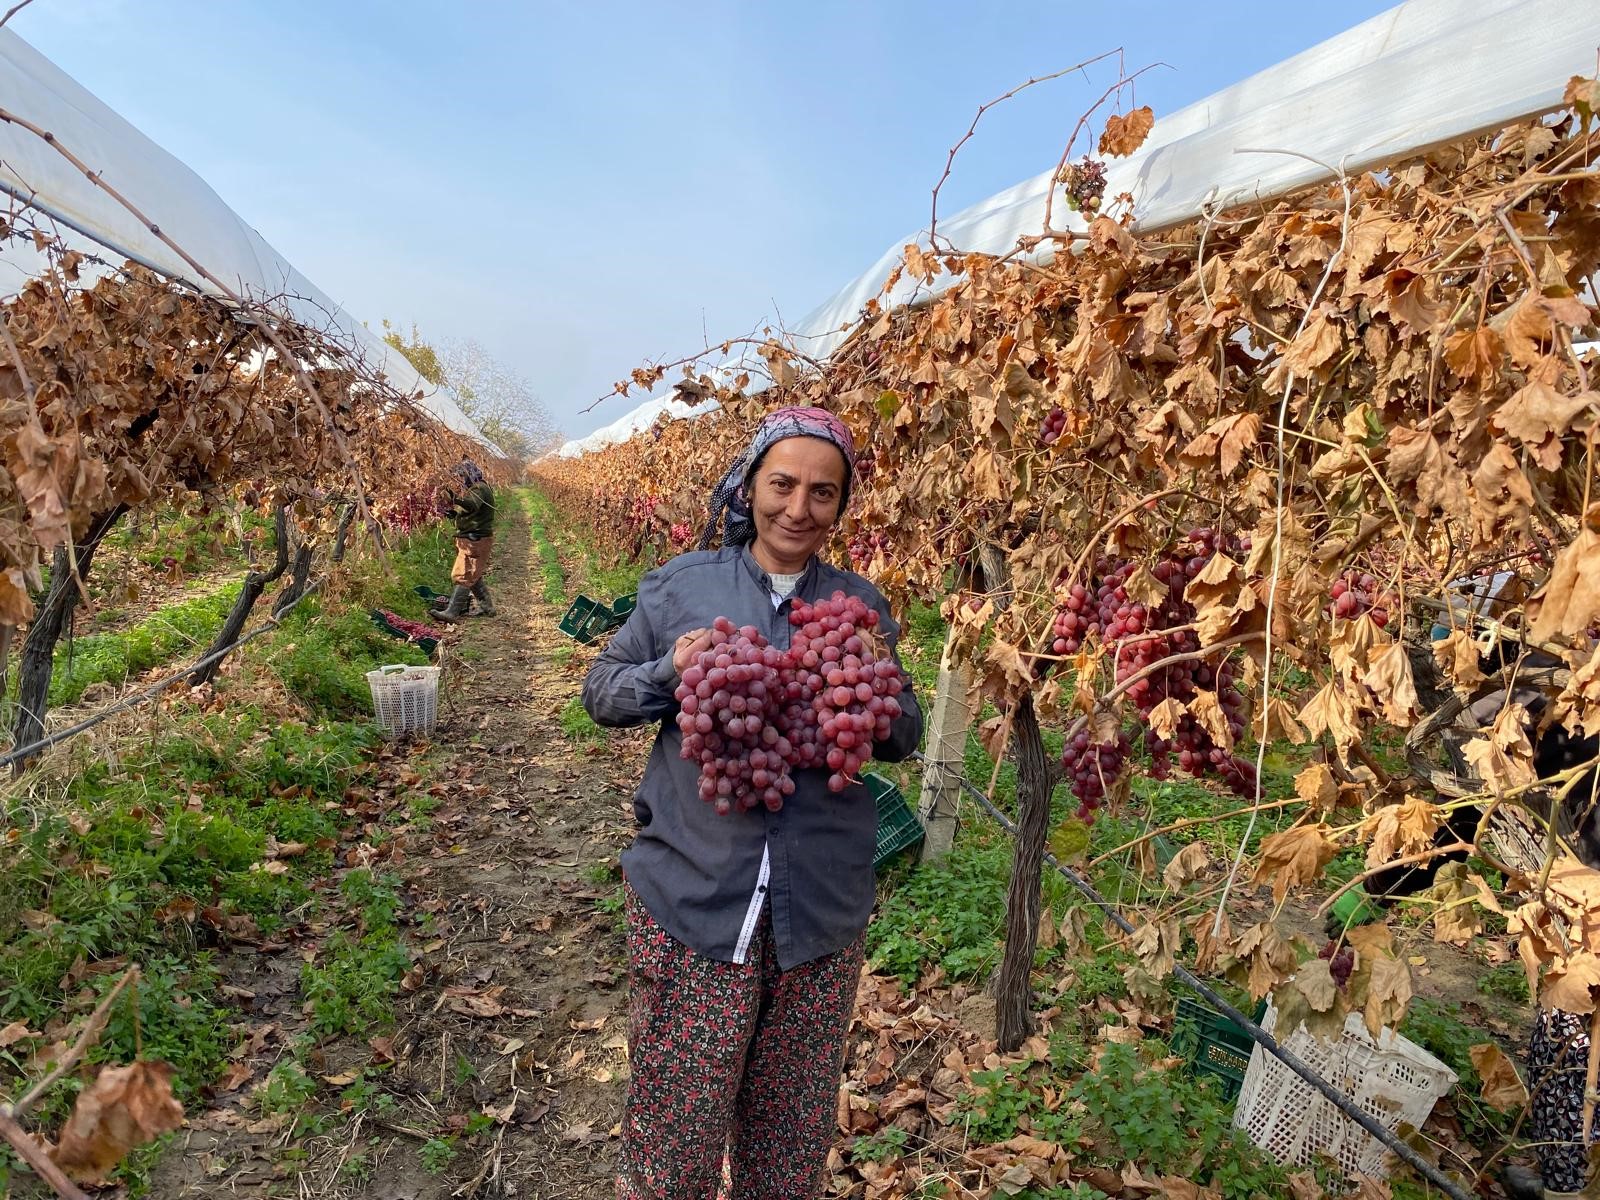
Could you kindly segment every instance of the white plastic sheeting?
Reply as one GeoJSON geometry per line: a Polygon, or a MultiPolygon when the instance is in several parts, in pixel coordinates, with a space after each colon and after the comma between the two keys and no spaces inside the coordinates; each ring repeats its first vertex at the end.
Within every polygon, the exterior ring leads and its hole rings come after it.
{"type": "MultiPolygon", "coordinates": [[[[1181,223],[1215,207],[1279,195],[1333,176],[1338,168],[1356,172],[1558,107],[1568,78],[1593,73],[1600,41],[1600,0],[1411,0],[1170,116],[1162,116],[1137,154],[1107,163],[1107,197],[1132,193],[1138,229],[1151,231],[1181,223]]],[[[939,222],[938,237],[962,249],[1003,255],[1015,249],[1018,238],[1042,232],[1050,170],[939,222]]],[[[817,359],[834,351],[900,262],[904,244],[927,239],[926,228],[897,241],[868,269],[791,329],[817,359]]],[[[654,419],[661,402],[654,398],[620,420],[560,449],[569,458],[624,439],[654,419]]],[[[889,306],[918,302],[950,285],[950,276],[941,274],[930,287],[904,277],[885,299],[889,306]]],[[[1085,228],[1058,191],[1051,221],[1058,230],[1085,228]]],[[[717,368],[726,377],[759,365],[738,357],[717,368]]]]}
{"type": "MultiPolygon", "coordinates": [[[[422,396],[418,403],[444,426],[498,452],[451,399],[419,376],[410,363],[316,288],[250,227],[192,170],[141,133],[9,29],[0,29],[0,107],[41,127],[105,179],[211,273],[251,300],[273,301],[273,307],[352,346],[402,394],[422,396]]],[[[112,251],[216,295],[218,291],[126,210],[35,134],[10,123],[0,123],[0,188],[32,204],[64,226],[112,251]]],[[[24,250],[11,265],[27,271],[24,250]]]]}

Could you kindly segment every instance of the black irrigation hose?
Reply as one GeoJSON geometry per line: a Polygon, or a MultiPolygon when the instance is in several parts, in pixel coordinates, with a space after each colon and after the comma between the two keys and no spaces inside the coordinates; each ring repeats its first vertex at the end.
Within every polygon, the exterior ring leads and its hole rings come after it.
{"type": "MultiPolygon", "coordinates": [[[[1234,1006],[1183,965],[1175,963],[1172,974],[1246,1031],[1259,1045],[1332,1102],[1338,1109],[1454,1200],[1473,1200],[1472,1196],[1419,1153],[1317,1074],[1315,1070],[1234,1006]]],[[[1103,911],[1106,917],[1126,935],[1136,930],[1090,883],[1046,850],[1044,858],[1067,882],[1103,911]]],[[[1014,838],[1017,826],[983,792],[963,776],[956,775],[962,787],[1014,838]]],[[[919,751],[912,756],[923,763],[929,762],[919,751]]]]}
{"type": "Polygon", "coordinates": [[[165,690],[213,662],[218,661],[259,637],[278,628],[283,618],[303,601],[319,590],[327,580],[326,576],[311,584],[284,609],[233,642],[153,684],[141,691],[116,702],[79,722],[23,747],[13,749],[0,756],[0,769],[34,757],[40,752],[77,736],[117,714],[148,702],[165,690]]]}

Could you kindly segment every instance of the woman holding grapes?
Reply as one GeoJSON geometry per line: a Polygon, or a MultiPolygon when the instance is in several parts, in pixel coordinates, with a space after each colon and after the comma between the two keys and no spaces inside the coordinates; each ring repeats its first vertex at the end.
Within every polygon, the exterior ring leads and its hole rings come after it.
{"type": "Polygon", "coordinates": [[[679,555],[642,580],[636,609],[590,671],[583,688],[584,707],[599,724],[617,727],[661,723],[634,805],[639,834],[622,859],[626,884],[631,1001],[630,1078],[617,1183],[619,1198],[708,1199],[717,1193],[726,1157],[734,1200],[800,1200],[819,1194],[874,889],[875,803],[856,772],[866,757],[900,761],[918,747],[923,719],[894,653],[899,631],[882,596],[868,581],[816,557],[848,500],[855,451],[847,428],[825,409],[791,408],[771,413],[714,493],[703,548],[722,525],[722,547],[679,555]]]}

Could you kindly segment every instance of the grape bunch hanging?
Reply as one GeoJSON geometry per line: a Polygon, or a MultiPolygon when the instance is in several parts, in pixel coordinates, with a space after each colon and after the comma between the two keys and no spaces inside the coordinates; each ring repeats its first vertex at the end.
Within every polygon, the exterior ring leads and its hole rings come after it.
{"type": "MultiPolygon", "coordinates": [[[[1092,637],[1113,653],[1115,683],[1122,684],[1170,656],[1200,651],[1199,636],[1191,629],[1197,610],[1184,598],[1185,589],[1219,550],[1235,555],[1249,550],[1248,542],[1205,528],[1195,530],[1149,569],[1167,591],[1157,605],[1142,604],[1127,592],[1137,564],[1129,560],[1103,559],[1094,565],[1088,583],[1073,583],[1060,600],[1053,625],[1052,653],[1065,659],[1076,654],[1092,637]]],[[[1186,711],[1177,721],[1170,740],[1157,735],[1150,722],[1152,712],[1168,697],[1187,707],[1201,691],[1214,691],[1234,741],[1244,733],[1246,704],[1233,664],[1225,658],[1214,665],[1198,658],[1166,665],[1129,684],[1126,694],[1144,725],[1144,740],[1156,779],[1168,778],[1173,763],[1196,778],[1210,771],[1239,796],[1253,796],[1257,785],[1254,764],[1221,747],[1193,714],[1186,711]]],[[[1090,820],[1121,775],[1131,751],[1131,740],[1121,731],[1113,742],[1094,742],[1082,731],[1064,748],[1063,766],[1084,820],[1090,820]]]]}
{"type": "Polygon", "coordinates": [[[902,711],[898,698],[907,683],[898,665],[873,634],[879,615],[858,598],[836,591],[830,599],[794,605],[789,619],[794,629],[789,649],[774,648],[753,626],[737,627],[721,616],[713,623],[710,648],[699,653],[683,673],[675,695],[681,708],[676,720],[683,735],[682,758],[700,761],[699,795],[721,814],[763,807],[777,812],[795,789],[793,770],[827,769],[829,791],[843,792],[871,754],[873,743],[888,738],[892,722],[902,711]]]}

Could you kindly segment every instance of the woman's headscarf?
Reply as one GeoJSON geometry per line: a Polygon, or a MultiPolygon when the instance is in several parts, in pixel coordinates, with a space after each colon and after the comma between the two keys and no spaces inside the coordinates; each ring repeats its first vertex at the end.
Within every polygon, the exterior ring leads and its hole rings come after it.
{"type": "Polygon", "coordinates": [[[455,469],[455,473],[468,488],[484,481],[485,477],[483,473],[476,463],[469,459],[464,459],[455,469]]]}
{"type": "Polygon", "coordinates": [[[744,545],[754,540],[755,528],[749,502],[750,483],[764,455],[777,442],[794,437],[811,437],[828,442],[838,448],[844,458],[845,470],[839,508],[841,513],[848,500],[855,458],[853,442],[848,427],[834,414],[818,407],[791,407],[774,411],[764,418],[749,444],[733,463],[713,490],[710,499],[710,519],[699,541],[699,549],[708,549],[721,523],[723,545],[744,545]]]}

